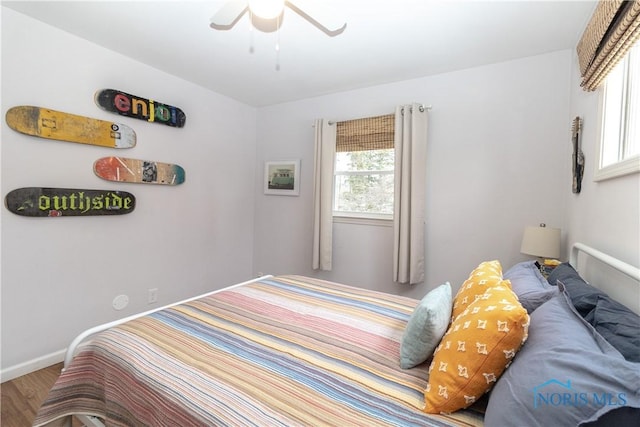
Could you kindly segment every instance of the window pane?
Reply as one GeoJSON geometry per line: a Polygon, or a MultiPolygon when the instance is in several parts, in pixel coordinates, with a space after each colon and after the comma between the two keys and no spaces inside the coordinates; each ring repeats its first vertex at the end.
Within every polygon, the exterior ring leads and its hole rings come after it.
{"type": "Polygon", "coordinates": [[[369,150],[363,151],[341,152],[336,153],[336,171],[392,171],[394,168],[394,149],[384,149],[382,150],[369,150]]]}
{"type": "Polygon", "coordinates": [[[334,198],[334,213],[352,213],[393,215],[394,179],[394,149],[383,149],[381,150],[373,150],[342,152],[336,153],[336,164],[334,198]]]}
{"type": "Polygon", "coordinates": [[[368,173],[370,174],[342,175],[336,175],[335,184],[335,194],[334,211],[344,212],[371,213],[393,214],[393,204],[394,186],[392,173],[382,174],[368,173]]]}
{"type": "Polygon", "coordinates": [[[627,158],[640,153],[640,75],[640,43],[631,50],[629,57],[629,87],[628,110],[627,116],[628,120],[628,127],[624,157],[627,158]]]}
{"type": "Polygon", "coordinates": [[[606,80],[603,126],[601,162],[601,168],[615,163],[620,160],[621,132],[621,127],[623,115],[624,85],[624,69],[626,65],[626,60],[622,60],[610,73],[606,80]]]}

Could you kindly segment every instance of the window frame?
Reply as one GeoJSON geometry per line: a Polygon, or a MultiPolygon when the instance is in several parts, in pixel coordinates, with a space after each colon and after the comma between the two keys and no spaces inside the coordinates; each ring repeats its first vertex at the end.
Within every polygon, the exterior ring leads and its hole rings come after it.
{"type": "MultiPolygon", "coordinates": [[[[597,153],[596,151],[594,181],[597,182],[640,172],[640,153],[625,158],[625,146],[628,135],[626,135],[618,141],[619,160],[606,166],[602,166],[602,159],[604,152],[605,140],[604,133],[605,129],[606,97],[607,87],[605,83],[600,91],[598,114],[599,119],[597,153]]],[[[623,61],[627,63],[628,56],[632,53],[635,55],[640,55],[640,44],[629,50],[623,61]]],[[[625,100],[625,109],[627,112],[622,119],[627,129],[626,121],[631,120],[628,110],[628,102],[625,100]]],[[[631,73],[625,72],[625,82],[623,90],[628,91],[630,77],[631,73]]],[[[640,79],[634,79],[634,84],[640,87],[640,79]]],[[[640,111],[640,104],[634,107],[640,111]]],[[[637,75],[640,70],[635,70],[637,75]]],[[[624,98],[629,98],[627,93],[624,98]]],[[[636,126],[640,126],[639,122],[636,126]]]]}

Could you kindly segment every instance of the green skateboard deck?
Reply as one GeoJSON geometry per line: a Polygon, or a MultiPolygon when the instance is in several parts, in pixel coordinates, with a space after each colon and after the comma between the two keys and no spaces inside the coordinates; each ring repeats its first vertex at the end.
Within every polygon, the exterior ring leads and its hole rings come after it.
{"type": "Polygon", "coordinates": [[[127,192],[121,191],[33,187],[26,187],[13,190],[6,195],[5,204],[8,210],[17,215],[32,217],[88,216],[120,215],[127,214],[133,211],[135,207],[135,196],[127,192]]]}
{"type": "Polygon", "coordinates": [[[186,115],[180,108],[152,100],[133,95],[113,89],[104,89],[96,92],[94,97],[95,103],[101,108],[107,111],[121,115],[151,122],[163,124],[173,127],[184,127],[186,120],[186,115]]]}
{"type": "Polygon", "coordinates": [[[91,118],[43,108],[32,106],[18,106],[9,109],[6,114],[6,121],[9,127],[18,132],[29,135],[48,139],[86,144],[114,148],[130,148],[136,146],[136,135],[133,129],[126,125],[91,118]]]}
{"type": "Polygon", "coordinates": [[[181,166],[173,164],[120,157],[105,157],[99,159],[94,162],[94,171],[97,176],[105,180],[121,182],[173,185],[182,184],[185,180],[185,171],[181,166]]]}

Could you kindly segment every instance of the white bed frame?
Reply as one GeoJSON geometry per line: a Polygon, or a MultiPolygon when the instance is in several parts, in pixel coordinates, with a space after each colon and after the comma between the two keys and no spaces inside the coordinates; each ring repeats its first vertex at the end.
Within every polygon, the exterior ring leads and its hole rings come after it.
{"type": "Polygon", "coordinates": [[[264,279],[274,277],[271,275],[265,275],[257,278],[233,285],[193,297],[173,303],[151,310],[123,318],[88,329],[77,336],[70,344],[66,352],[64,360],[63,372],[75,356],[79,348],[85,340],[95,334],[124,323],[177,305],[186,303],[224,291],[259,281],[264,279]]]}
{"type": "Polygon", "coordinates": [[[580,275],[593,285],[606,293],[612,298],[622,303],[636,313],[640,315],[640,268],[636,267],[586,245],[581,243],[574,243],[571,250],[570,257],[570,263],[575,269],[580,271],[580,275]],[[593,258],[601,263],[590,263],[593,258]],[[580,256],[582,254],[587,256],[580,256]]]}
{"type": "Polygon", "coordinates": [[[574,243],[570,255],[570,263],[577,271],[578,267],[578,256],[580,252],[582,252],[600,261],[625,274],[635,280],[640,282],[640,269],[615,258],[581,243],[574,243]]]}
{"type": "MultiPolygon", "coordinates": [[[[107,323],[87,330],[76,337],[71,343],[66,352],[63,371],[71,362],[83,342],[93,335],[100,332],[128,321],[171,307],[176,305],[185,303],[223,291],[258,281],[267,278],[274,277],[270,275],[262,276],[261,277],[191,298],[152,310],[107,323]]],[[[570,254],[570,264],[578,271],[578,267],[579,255],[581,252],[601,262],[622,273],[640,283],[640,268],[631,265],[586,245],[581,243],[573,243],[570,254]]],[[[93,416],[83,415],[73,415],[87,426],[98,427],[105,427],[99,418],[93,416]]],[[[636,306],[629,307],[637,312],[639,310],[640,301],[638,301],[636,306]]],[[[628,305],[629,301],[625,303],[628,305]]]]}
{"type": "MultiPolygon", "coordinates": [[[[274,277],[271,275],[265,275],[257,278],[193,297],[151,310],[123,318],[88,329],[77,336],[70,344],[66,352],[64,360],[63,373],[71,362],[80,348],[87,339],[98,333],[126,322],[175,306],[186,303],[224,291],[259,281],[263,279],[274,277]]],[[[84,426],[91,427],[105,427],[105,425],[98,417],[84,414],[73,414],[72,416],[79,420],[84,426]]],[[[73,418],[69,415],[64,423],[64,427],[71,427],[73,418]]]]}

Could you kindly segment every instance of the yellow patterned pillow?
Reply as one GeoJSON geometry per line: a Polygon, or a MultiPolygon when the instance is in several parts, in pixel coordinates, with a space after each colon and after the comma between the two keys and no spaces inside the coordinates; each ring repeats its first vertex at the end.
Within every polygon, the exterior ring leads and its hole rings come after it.
{"type": "Polygon", "coordinates": [[[498,260],[483,262],[475,269],[471,273],[468,278],[460,287],[453,301],[452,320],[454,320],[459,314],[463,312],[468,305],[475,301],[477,297],[483,294],[487,288],[497,285],[502,281],[502,266],[498,260]]]}
{"type": "Polygon", "coordinates": [[[434,353],[434,357],[429,369],[430,374],[425,394],[425,413],[449,413],[468,407],[490,389],[508,366],[528,336],[529,316],[512,291],[510,282],[506,280],[488,289],[477,299],[468,305],[464,311],[451,324],[434,353]]]}

